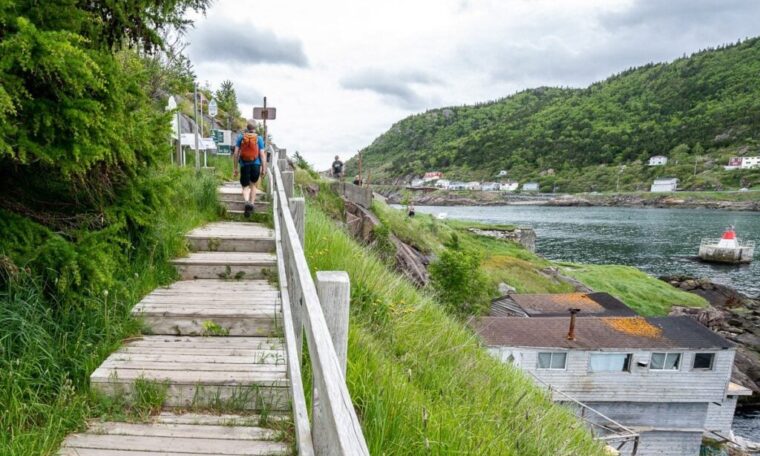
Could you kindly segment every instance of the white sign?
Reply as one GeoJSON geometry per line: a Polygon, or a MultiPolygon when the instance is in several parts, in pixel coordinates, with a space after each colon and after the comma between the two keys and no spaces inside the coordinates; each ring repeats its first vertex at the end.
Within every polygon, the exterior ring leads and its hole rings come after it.
{"type": "MultiPolygon", "coordinates": [[[[175,114],[171,122],[173,137],[177,138],[179,129],[179,114],[175,114]]],[[[173,111],[177,109],[177,104],[175,98],[172,96],[170,96],[167,104],[166,111],[173,111]]]]}
{"type": "Polygon", "coordinates": [[[213,99],[209,102],[208,107],[208,112],[209,116],[214,117],[218,114],[218,108],[217,103],[215,99],[213,99]]]}

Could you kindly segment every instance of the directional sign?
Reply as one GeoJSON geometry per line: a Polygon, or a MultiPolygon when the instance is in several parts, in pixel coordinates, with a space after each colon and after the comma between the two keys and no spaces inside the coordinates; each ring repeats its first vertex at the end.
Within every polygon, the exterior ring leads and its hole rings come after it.
{"type": "Polygon", "coordinates": [[[260,107],[254,107],[253,118],[259,120],[276,120],[276,108],[272,107],[268,107],[264,108],[260,107]]]}
{"type": "Polygon", "coordinates": [[[209,116],[214,117],[218,114],[218,108],[217,103],[215,99],[213,99],[209,102],[208,107],[208,112],[209,116]]]}

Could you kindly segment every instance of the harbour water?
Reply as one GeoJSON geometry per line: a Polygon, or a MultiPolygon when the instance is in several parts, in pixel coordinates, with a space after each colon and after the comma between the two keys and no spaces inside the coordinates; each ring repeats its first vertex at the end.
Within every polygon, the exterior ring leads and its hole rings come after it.
{"type": "MultiPolygon", "coordinates": [[[[734,225],[740,238],[760,242],[760,214],[748,212],[732,212],[716,210],[680,209],[655,209],[588,207],[509,206],[495,207],[418,207],[418,213],[445,214],[450,218],[533,227],[537,234],[536,250],[540,255],[554,260],[598,264],[621,264],[634,266],[655,276],[681,274],[699,277],[708,277],[712,280],[732,287],[750,296],[760,296],[760,260],[758,252],[752,264],[742,266],[720,265],[698,262],[696,257],[701,237],[719,237],[728,225],[734,225]]],[[[734,423],[734,430],[737,434],[755,441],[760,441],[760,409],[738,411],[734,423]]]]}
{"type": "Polygon", "coordinates": [[[656,209],[588,207],[510,206],[486,207],[443,207],[417,206],[419,213],[446,213],[451,218],[534,227],[538,237],[536,245],[537,253],[554,260],[598,264],[620,264],[634,266],[655,276],[681,274],[709,278],[716,282],[730,286],[750,296],[760,296],[760,259],[756,258],[750,265],[738,266],[703,263],[695,260],[702,237],[719,238],[728,225],[734,225],[740,238],[760,242],[760,213],[691,209],[656,209]]]}

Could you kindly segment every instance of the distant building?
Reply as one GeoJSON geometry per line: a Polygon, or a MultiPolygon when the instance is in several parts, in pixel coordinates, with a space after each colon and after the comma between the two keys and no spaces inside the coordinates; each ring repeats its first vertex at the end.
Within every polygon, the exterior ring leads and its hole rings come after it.
{"type": "MultiPolygon", "coordinates": [[[[567,405],[586,421],[602,425],[610,418],[639,434],[638,456],[670,455],[699,456],[703,434],[728,436],[738,396],[751,394],[751,390],[730,382],[736,349],[733,344],[689,317],[666,317],[646,318],[628,315],[632,311],[611,297],[586,295],[589,299],[580,299],[572,293],[552,302],[535,296],[510,310],[532,314],[527,317],[486,317],[470,319],[469,324],[483,341],[492,356],[527,372],[540,384],[548,388],[554,401],[567,405]],[[567,315],[568,305],[581,310],[576,319],[567,315]]],[[[633,442],[627,441],[619,449],[621,455],[632,455],[633,442]]],[[[595,431],[605,432],[600,426],[595,431]]]]}
{"type": "Polygon", "coordinates": [[[481,190],[481,183],[476,181],[472,181],[465,184],[467,190],[473,190],[478,191],[476,190],[481,190]]]}
{"type": "Polygon", "coordinates": [[[668,158],[664,156],[660,155],[658,155],[650,157],[648,164],[650,166],[662,166],[667,164],[668,160],[668,158]]]}
{"type": "Polygon", "coordinates": [[[497,177],[504,177],[508,174],[506,170],[501,170],[497,175],[497,177]]]}
{"type": "Polygon", "coordinates": [[[422,180],[427,183],[441,179],[443,177],[443,173],[439,172],[426,172],[424,175],[422,180]]]}
{"type": "Polygon", "coordinates": [[[445,179],[440,179],[436,181],[435,186],[435,187],[443,189],[449,189],[450,181],[445,179]]]}
{"type": "Polygon", "coordinates": [[[531,182],[523,184],[522,189],[523,191],[534,192],[538,192],[539,190],[539,184],[535,182],[531,182]]]}
{"type": "Polygon", "coordinates": [[[481,186],[481,190],[484,191],[492,192],[496,192],[500,190],[500,184],[496,182],[484,182],[481,186]]]}
{"type": "Polygon", "coordinates": [[[742,169],[747,169],[756,168],[760,167],[760,156],[757,156],[753,157],[743,157],[742,162],[742,166],[741,164],[742,169]]]}
{"type": "Polygon", "coordinates": [[[724,167],[727,170],[739,169],[742,165],[743,157],[731,157],[728,162],[728,165],[724,167]]]}
{"type": "Polygon", "coordinates": [[[457,181],[451,181],[449,184],[448,189],[451,190],[464,190],[467,188],[467,184],[463,182],[457,181]]]}
{"type": "Polygon", "coordinates": [[[743,169],[749,169],[756,168],[760,167],[760,156],[756,156],[754,157],[731,157],[729,160],[728,165],[724,167],[726,170],[743,169]]]}
{"type": "Polygon", "coordinates": [[[423,179],[415,178],[411,180],[411,187],[421,187],[425,182],[423,179]]]}
{"type": "Polygon", "coordinates": [[[678,178],[662,178],[660,179],[656,179],[653,183],[650,190],[652,192],[674,192],[677,190],[678,178]]]}
{"type": "Polygon", "coordinates": [[[515,181],[506,181],[508,182],[501,183],[500,186],[500,191],[507,192],[511,192],[516,191],[519,187],[519,183],[515,181]]]}

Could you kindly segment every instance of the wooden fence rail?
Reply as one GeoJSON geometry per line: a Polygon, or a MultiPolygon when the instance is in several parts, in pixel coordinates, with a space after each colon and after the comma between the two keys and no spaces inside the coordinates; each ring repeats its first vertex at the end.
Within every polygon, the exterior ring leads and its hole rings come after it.
{"type": "Polygon", "coordinates": [[[352,456],[370,455],[345,380],[345,338],[347,334],[347,312],[334,311],[348,306],[348,283],[340,274],[326,274],[324,280],[331,282],[320,289],[334,290],[325,294],[325,299],[343,301],[325,303],[335,317],[330,317],[335,334],[330,333],[320,300],[305,257],[303,248],[304,224],[304,203],[302,198],[293,198],[294,175],[292,171],[280,169],[288,166],[284,156],[280,156],[280,150],[274,148],[274,157],[269,180],[275,226],[278,269],[283,311],[283,328],[286,344],[296,438],[299,455],[341,455],[352,456]],[[313,389],[312,423],[309,422],[301,372],[303,334],[305,334],[311,366],[313,389]],[[337,336],[341,350],[342,359],[337,355],[333,340],[337,336]],[[338,318],[338,324],[332,322],[333,318],[338,318]]]}

